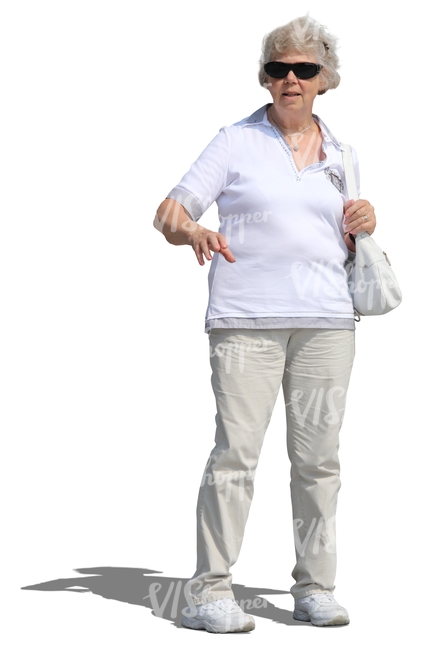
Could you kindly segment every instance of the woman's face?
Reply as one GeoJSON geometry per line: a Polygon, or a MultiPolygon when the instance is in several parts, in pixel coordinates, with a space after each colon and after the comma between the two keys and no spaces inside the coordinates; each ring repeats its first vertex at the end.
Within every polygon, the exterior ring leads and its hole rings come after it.
{"type": "MultiPolygon", "coordinates": [[[[298,110],[312,112],[313,103],[318,91],[324,87],[324,83],[320,73],[311,79],[302,80],[297,78],[292,69],[284,79],[267,78],[268,88],[276,107],[294,111],[298,110]]],[[[273,60],[288,63],[295,63],[306,62],[317,63],[316,58],[312,55],[301,54],[294,49],[284,54],[277,54],[273,60]]]]}

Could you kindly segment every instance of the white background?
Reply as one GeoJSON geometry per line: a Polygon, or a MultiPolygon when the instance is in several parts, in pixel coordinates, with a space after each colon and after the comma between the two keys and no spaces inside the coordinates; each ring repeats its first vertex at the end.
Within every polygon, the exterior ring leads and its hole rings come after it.
{"type": "MultiPolygon", "coordinates": [[[[163,577],[186,580],[195,571],[195,505],[202,472],[214,439],[214,404],[210,386],[207,340],[203,327],[207,296],[207,269],[199,267],[189,247],[172,248],[151,225],[156,208],[221,126],[238,121],[266,103],[269,97],[256,78],[263,34],[308,11],[341,39],[341,87],[316,99],[315,110],[340,140],[352,143],[359,154],[363,195],[375,206],[378,222],[375,237],[388,253],[402,287],[405,302],[393,313],[364,319],[357,326],[357,353],[341,437],[342,487],[337,521],[339,557],[336,596],[352,615],[349,627],[325,630],[290,623],[293,600],[289,594],[270,594],[267,599],[279,609],[279,623],[258,614],[253,634],[227,636],[225,643],[258,648],[271,641],[335,649],[414,641],[422,636],[429,608],[431,542],[427,532],[430,521],[431,375],[429,249],[431,238],[429,89],[431,85],[430,23],[416,0],[400,11],[394,3],[282,2],[171,0],[150,5],[142,1],[4,1],[0,15],[1,105],[1,235],[2,559],[2,631],[8,648],[140,648],[157,639],[193,647],[220,638],[180,628],[151,613],[141,569],[160,571],[163,577]],[[104,586],[97,576],[89,583],[72,570],[114,566],[104,586]],[[49,589],[44,583],[68,578],[49,589]]],[[[280,398],[268,430],[256,478],[256,490],[241,555],[233,570],[234,582],[256,591],[289,591],[294,560],[283,405],[280,398]]],[[[216,206],[212,206],[201,222],[216,229],[216,206]]]]}

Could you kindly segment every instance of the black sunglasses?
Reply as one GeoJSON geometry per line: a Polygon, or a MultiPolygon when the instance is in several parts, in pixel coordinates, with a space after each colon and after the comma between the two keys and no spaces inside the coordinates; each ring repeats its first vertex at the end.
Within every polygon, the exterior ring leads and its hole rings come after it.
{"type": "Polygon", "coordinates": [[[295,63],[293,64],[275,61],[265,63],[264,68],[267,75],[274,78],[281,79],[287,76],[288,73],[292,70],[295,76],[299,79],[310,79],[316,76],[321,70],[322,66],[318,64],[307,62],[295,63]]]}

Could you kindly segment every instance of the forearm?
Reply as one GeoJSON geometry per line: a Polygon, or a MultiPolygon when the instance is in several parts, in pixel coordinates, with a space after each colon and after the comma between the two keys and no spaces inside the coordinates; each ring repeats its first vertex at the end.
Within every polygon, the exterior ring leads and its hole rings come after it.
{"type": "Polygon", "coordinates": [[[193,249],[200,265],[205,265],[205,260],[212,261],[212,251],[221,254],[228,262],[232,263],[236,261],[228,246],[224,235],[218,232],[214,232],[199,225],[191,219],[182,205],[178,202],[172,199],[166,199],[159,207],[154,221],[154,225],[159,231],[163,233],[167,241],[172,244],[179,245],[189,244],[193,249]]]}
{"type": "Polygon", "coordinates": [[[174,245],[192,245],[191,234],[200,230],[206,230],[191,219],[184,207],[178,202],[173,199],[165,199],[158,208],[154,222],[154,227],[158,229],[165,237],[168,242],[174,245]]]}

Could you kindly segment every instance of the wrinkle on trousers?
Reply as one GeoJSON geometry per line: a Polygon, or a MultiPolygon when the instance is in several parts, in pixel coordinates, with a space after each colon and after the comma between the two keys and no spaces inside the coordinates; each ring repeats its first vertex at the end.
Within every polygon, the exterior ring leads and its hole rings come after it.
{"type": "Polygon", "coordinates": [[[285,397],[287,425],[287,447],[291,465],[291,494],[296,560],[292,575],[295,581],[290,593],[297,598],[323,590],[333,591],[336,570],[335,517],[340,480],[340,469],[338,456],[339,438],[354,355],[354,331],[312,328],[271,330],[237,329],[213,329],[209,335],[212,382],[217,407],[215,443],[204,471],[197,502],[197,570],[187,584],[188,599],[196,605],[225,597],[233,598],[231,568],[238,558],[254,491],[254,476],[267,427],[281,386],[285,397]]]}

